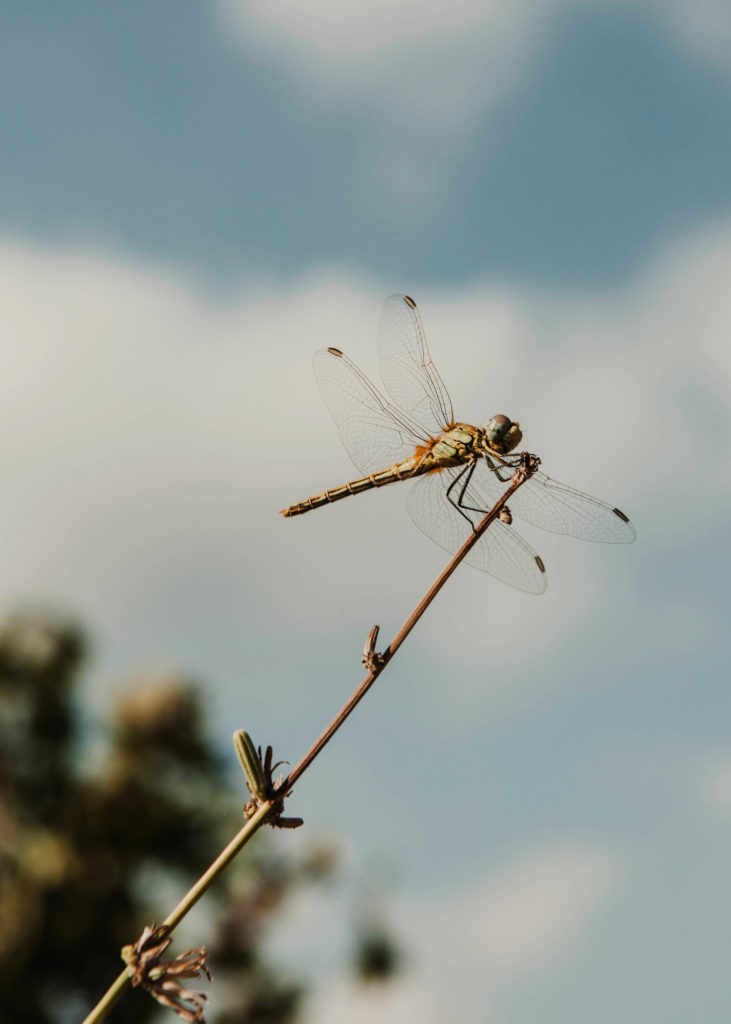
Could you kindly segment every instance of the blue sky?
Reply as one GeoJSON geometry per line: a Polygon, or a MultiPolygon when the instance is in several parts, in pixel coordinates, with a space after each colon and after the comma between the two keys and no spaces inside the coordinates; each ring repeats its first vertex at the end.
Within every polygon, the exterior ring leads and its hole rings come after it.
{"type": "Polygon", "coordinates": [[[531,599],[467,568],[461,569],[344,731],[302,781],[293,802],[308,828],[276,841],[295,845],[323,832],[336,835],[356,875],[377,858],[391,864],[390,919],[410,957],[400,983],[380,994],[353,992],[337,975],[348,935],[347,912],[324,899],[300,905],[270,941],[279,956],[318,979],[309,1019],[434,1023],[455,1016],[500,1023],[727,1022],[731,1005],[727,966],[731,800],[728,618],[731,258],[730,15],[722,2],[570,3],[566,0],[312,3],[176,2],[149,4],[30,3],[0,6],[0,289],[6,366],[0,382],[1,535],[6,538],[1,602],[42,599],[78,612],[97,637],[87,696],[94,713],[104,714],[129,674],[183,668],[205,681],[222,750],[238,726],[294,761],[359,681],[362,639],[375,621],[390,638],[443,565],[443,553],[410,525],[400,485],[287,522],[276,510],[355,475],[318,395],[309,360],[315,348],[336,344],[372,373],[380,303],[394,290],[413,293],[459,418],[481,424],[499,410],[520,418],[527,447],[541,455],[546,472],[624,508],[639,530],[634,547],[588,545],[524,529],[550,570],[547,594],[531,599]]]}

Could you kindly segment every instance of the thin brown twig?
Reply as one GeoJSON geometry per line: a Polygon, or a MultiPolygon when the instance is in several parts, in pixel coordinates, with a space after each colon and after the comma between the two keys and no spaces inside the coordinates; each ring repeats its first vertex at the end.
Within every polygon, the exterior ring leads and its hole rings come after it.
{"type": "MultiPolygon", "coordinates": [[[[368,673],[350,698],[277,789],[282,795],[279,799],[261,803],[257,810],[165,920],[160,935],[167,938],[184,917],[257,830],[279,811],[284,796],[289,796],[294,785],[354,710],[380,675],[439,592],[469,552],[478,542],[494,520],[498,517],[515,491],[533,475],[539,464],[537,457],[524,453],[507,489],[448,563],[385,650],[381,654],[374,651],[378,628],[372,630],[366,642],[365,660],[369,667],[368,673]]],[[[130,983],[130,974],[125,970],[118,977],[96,1006],[84,1020],[82,1024],[99,1024],[130,983]]]]}

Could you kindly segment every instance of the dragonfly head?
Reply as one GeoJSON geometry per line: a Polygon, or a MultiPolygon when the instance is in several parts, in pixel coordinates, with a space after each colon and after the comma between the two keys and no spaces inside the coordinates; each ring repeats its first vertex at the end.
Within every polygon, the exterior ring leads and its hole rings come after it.
{"type": "Polygon", "coordinates": [[[518,422],[513,422],[506,416],[502,414],[497,414],[488,423],[485,431],[489,445],[496,452],[500,454],[506,454],[513,450],[522,440],[522,434],[518,422]]]}

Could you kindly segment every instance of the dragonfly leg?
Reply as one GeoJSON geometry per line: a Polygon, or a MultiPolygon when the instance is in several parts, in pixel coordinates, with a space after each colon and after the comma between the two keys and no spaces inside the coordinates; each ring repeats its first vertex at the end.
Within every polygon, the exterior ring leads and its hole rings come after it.
{"type": "Polygon", "coordinates": [[[465,503],[465,498],[466,492],[476,467],[476,460],[466,466],[455,478],[450,485],[446,492],[447,499],[458,512],[469,522],[474,533],[476,530],[476,526],[466,512],[472,511],[477,513],[481,516],[487,515],[487,509],[482,507],[470,506],[465,503]],[[459,483],[459,493],[456,500],[452,497],[451,492],[459,483]]]}
{"type": "MultiPolygon", "coordinates": [[[[488,508],[471,506],[465,504],[464,498],[472,476],[476,467],[476,462],[473,462],[455,478],[447,493],[448,500],[472,525],[473,533],[477,529],[467,515],[465,511],[473,511],[484,517],[488,512],[488,508]],[[460,481],[461,485],[456,504],[451,498],[449,491],[460,481]]],[[[500,519],[509,525],[512,521],[512,516],[506,505],[501,511],[500,519]]],[[[496,473],[501,482],[508,482],[510,478],[504,479],[496,469],[496,473]]]]}
{"type": "Polygon", "coordinates": [[[500,482],[506,483],[510,482],[513,470],[513,467],[508,467],[507,464],[499,464],[488,456],[484,455],[485,460],[488,466],[500,482]]]}
{"type": "MultiPolygon", "coordinates": [[[[459,473],[450,484],[445,492],[445,496],[449,502],[463,518],[467,520],[473,532],[475,531],[475,525],[465,510],[468,507],[464,505],[464,497],[466,489],[473,474],[476,463],[471,461],[459,473]],[[451,493],[461,481],[457,500],[454,499],[451,493]]],[[[478,509],[468,509],[471,511],[483,511],[478,509]]]]}
{"type": "MultiPolygon", "coordinates": [[[[458,510],[464,514],[464,510],[473,511],[482,516],[487,515],[488,509],[483,507],[478,507],[466,505],[464,501],[466,491],[477,463],[473,462],[470,466],[470,472],[466,474],[465,478],[460,489],[458,501],[458,510]]],[[[473,524],[473,533],[477,530],[473,524]]],[[[459,481],[462,477],[462,473],[457,479],[459,481]]]]}

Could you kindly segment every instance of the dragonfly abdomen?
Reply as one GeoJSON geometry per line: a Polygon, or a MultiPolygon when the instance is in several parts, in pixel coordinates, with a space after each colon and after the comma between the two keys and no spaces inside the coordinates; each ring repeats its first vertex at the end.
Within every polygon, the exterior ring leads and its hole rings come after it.
{"type": "Polygon", "coordinates": [[[286,517],[299,515],[340,499],[417,475],[425,471],[422,467],[423,459],[413,458],[376,473],[350,481],[338,487],[328,490],[282,510],[281,514],[286,517]]]}

